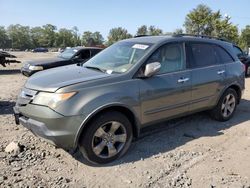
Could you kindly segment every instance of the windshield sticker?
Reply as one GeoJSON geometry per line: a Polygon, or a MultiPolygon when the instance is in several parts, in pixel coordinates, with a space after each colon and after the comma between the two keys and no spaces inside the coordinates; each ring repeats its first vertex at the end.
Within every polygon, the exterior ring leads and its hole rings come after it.
{"type": "Polygon", "coordinates": [[[136,44],[132,46],[132,48],[146,50],[149,46],[148,45],[140,44],[136,44]]]}
{"type": "Polygon", "coordinates": [[[79,50],[75,49],[72,51],[76,52],[79,50]]]}
{"type": "Polygon", "coordinates": [[[112,74],[113,71],[111,70],[107,70],[106,73],[108,74],[112,74]]]}

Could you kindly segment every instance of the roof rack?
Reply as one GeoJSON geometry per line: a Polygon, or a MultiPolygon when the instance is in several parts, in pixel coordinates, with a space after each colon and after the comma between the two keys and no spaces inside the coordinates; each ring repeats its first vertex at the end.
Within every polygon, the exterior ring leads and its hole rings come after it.
{"type": "Polygon", "coordinates": [[[134,38],[143,37],[150,36],[152,35],[138,35],[134,36],[134,38]]]}
{"type": "Polygon", "coordinates": [[[232,43],[228,40],[223,38],[209,36],[207,35],[203,35],[189,34],[175,34],[177,35],[173,35],[173,37],[183,37],[187,36],[188,38],[188,36],[193,37],[203,38],[212,39],[223,41],[232,43]]]}

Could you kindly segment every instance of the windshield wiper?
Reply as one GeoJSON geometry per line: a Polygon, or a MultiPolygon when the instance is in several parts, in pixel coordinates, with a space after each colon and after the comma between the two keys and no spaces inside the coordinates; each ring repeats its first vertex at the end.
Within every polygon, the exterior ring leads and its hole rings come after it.
{"type": "Polygon", "coordinates": [[[106,70],[104,69],[102,69],[98,67],[88,66],[84,66],[85,68],[92,69],[100,71],[104,73],[106,73],[106,70]]]}

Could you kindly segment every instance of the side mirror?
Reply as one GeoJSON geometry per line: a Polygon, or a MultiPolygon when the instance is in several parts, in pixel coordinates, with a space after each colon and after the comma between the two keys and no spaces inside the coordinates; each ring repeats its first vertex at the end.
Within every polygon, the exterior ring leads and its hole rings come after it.
{"type": "Polygon", "coordinates": [[[161,68],[161,64],[158,62],[152,62],[154,63],[150,63],[146,65],[144,73],[144,77],[150,77],[157,73],[160,69],[161,68]]]}

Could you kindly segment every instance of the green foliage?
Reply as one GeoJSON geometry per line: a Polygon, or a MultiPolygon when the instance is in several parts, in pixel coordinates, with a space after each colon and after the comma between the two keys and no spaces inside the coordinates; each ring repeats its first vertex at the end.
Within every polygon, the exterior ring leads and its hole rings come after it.
{"type": "Polygon", "coordinates": [[[143,25],[137,29],[136,35],[151,35],[155,36],[158,35],[162,35],[163,33],[164,32],[160,29],[155,27],[156,26],[151,26],[147,27],[146,25],[143,25]]]}
{"type": "Polygon", "coordinates": [[[247,25],[242,31],[241,33],[240,42],[242,48],[246,49],[250,47],[250,25],[247,25]]]}
{"type": "Polygon", "coordinates": [[[120,40],[126,39],[128,38],[132,38],[132,35],[128,33],[129,32],[125,29],[120,27],[116,28],[114,28],[110,30],[108,37],[107,45],[111,45],[116,42],[120,40]]]}
{"type": "Polygon", "coordinates": [[[11,47],[15,49],[19,49],[24,50],[29,48],[32,44],[30,36],[30,28],[27,26],[22,26],[19,24],[15,24],[17,25],[10,25],[7,30],[9,37],[9,38],[11,41],[11,47]]]}
{"type": "Polygon", "coordinates": [[[97,31],[93,33],[89,31],[85,31],[82,36],[82,44],[85,46],[91,46],[102,45],[104,40],[103,36],[99,33],[101,32],[97,32],[97,31]]]}
{"type": "Polygon", "coordinates": [[[2,26],[0,26],[0,48],[4,48],[9,45],[9,39],[6,31],[4,27],[2,26]]]}
{"type": "Polygon", "coordinates": [[[184,32],[182,31],[184,30],[179,28],[177,29],[173,32],[174,35],[183,34],[184,32]]]}
{"type": "Polygon", "coordinates": [[[233,25],[230,21],[230,17],[227,17],[223,19],[221,14],[220,11],[214,12],[207,6],[202,4],[200,5],[199,5],[189,13],[187,15],[185,21],[184,26],[186,29],[186,33],[192,34],[213,36],[227,39],[236,43],[239,39],[237,26],[233,25]]]}

